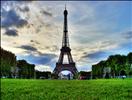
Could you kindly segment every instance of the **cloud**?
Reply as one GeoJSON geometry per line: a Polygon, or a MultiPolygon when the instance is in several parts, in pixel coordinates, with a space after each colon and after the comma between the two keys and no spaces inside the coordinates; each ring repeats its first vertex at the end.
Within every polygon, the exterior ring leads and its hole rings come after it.
{"type": "Polygon", "coordinates": [[[37,65],[48,65],[54,67],[53,64],[53,63],[57,62],[55,61],[57,56],[58,55],[53,54],[50,54],[46,53],[48,54],[42,53],[41,53],[38,55],[31,54],[24,56],[17,57],[20,59],[26,59],[27,60],[31,63],[33,63],[37,65]]]}
{"type": "Polygon", "coordinates": [[[132,39],[132,31],[127,31],[129,32],[123,33],[123,34],[125,38],[128,39],[132,39]],[[125,34],[126,35],[124,35],[124,34],[125,34]]]}
{"type": "Polygon", "coordinates": [[[23,45],[18,48],[20,48],[30,51],[37,51],[37,49],[36,48],[29,45],[23,45]]]}
{"type": "Polygon", "coordinates": [[[10,36],[18,36],[17,30],[13,29],[7,29],[5,33],[5,35],[10,36]]]}
{"type": "Polygon", "coordinates": [[[98,59],[106,56],[108,54],[106,52],[102,51],[96,51],[98,52],[94,52],[90,54],[88,54],[82,57],[86,58],[87,57],[91,59],[98,59]]]}
{"type": "Polygon", "coordinates": [[[52,13],[49,12],[44,10],[41,10],[40,13],[44,13],[42,14],[52,17],[52,13]]]}
{"type": "MultiPolygon", "coordinates": [[[[131,43],[130,39],[132,38],[130,29],[130,12],[130,7],[128,3],[124,2],[122,3],[118,2],[118,7],[116,2],[108,2],[110,3],[102,2],[97,2],[93,3],[84,1],[76,2],[69,1],[67,6],[68,14],[68,28],[70,44],[72,51],[72,55],[74,60],[77,64],[78,70],[89,70],[92,64],[105,58],[109,55],[113,53],[126,53],[131,50],[131,43]]],[[[2,28],[1,32],[2,34],[2,47],[13,52],[15,51],[16,55],[20,57],[20,58],[24,58],[32,63],[39,65],[46,66],[44,65],[55,67],[55,64],[58,59],[60,51],[63,32],[63,14],[65,2],[55,2],[53,3],[49,1],[48,2],[42,1],[35,1],[28,3],[26,1],[16,2],[15,1],[9,2],[6,1],[2,6],[1,14],[2,28]],[[11,29],[16,29],[20,35],[17,37],[10,38],[4,35],[6,28],[11,29]]]]}
{"type": "Polygon", "coordinates": [[[19,7],[19,10],[22,12],[29,12],[30,10],[28,6],[23,6],[25,7],[19,7]]]}
{"type": "Polygon", "coordinates": [[[46,65],[36,65],[35,68],[35,70],[42,71],[42,72],[45,71],[52,71],[51,67],[46,65]]]}
{"type": "Polygon", "coordinates": [[[45,49],[49,51],[54,52],[58,51],[59,49],[57,45],[54,45],[50,46],[46,46],[45,49]]]}
{"type": "Polygon", "coordinates": [[[30,40],[31,43],[40,44],[38,41],[34,40],[30,40]]]}
{"type": "Polygon", "coordinates": [[[28,21],[24,19],[19,19],[16,24],[17,27],[22,27],[28,24],[28,21]]]}
{"type": "Polygon", "coordinates": [[[4,14],[2,14],[1,26],[4,27],[12,27],[10,26],[22,27],[28,24],[28,21],[24,19],[23,19],[17,14],[15,10],[12,9],[8,11],[3,11],[4,14]]]}

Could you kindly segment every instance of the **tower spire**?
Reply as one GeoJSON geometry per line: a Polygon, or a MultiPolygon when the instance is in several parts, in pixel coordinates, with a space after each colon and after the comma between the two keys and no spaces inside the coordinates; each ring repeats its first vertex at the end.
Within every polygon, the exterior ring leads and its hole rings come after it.
{"type": "Polygon", "coordinates": [[[65,11],[66,9],[66,3],[65,5],[65,11]]]}
{"type": "Polygon", "coordinates": [[[65,4],[64,17],[64,25],[63,34],[63,38],[62,47],[69,47],[68,33],[68,28],[67,19],[68,11],[66,9],[66,4],[65,4]]]}

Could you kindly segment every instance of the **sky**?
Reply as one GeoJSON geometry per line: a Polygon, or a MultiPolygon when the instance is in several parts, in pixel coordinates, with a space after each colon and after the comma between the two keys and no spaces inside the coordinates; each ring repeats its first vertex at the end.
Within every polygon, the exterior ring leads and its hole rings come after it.
{"type": "Polygon", "coordinates": [[[106,1],[108,2],[102,1],[1,1],[1,47],[6,50],[13,52],[17,56],[17,60],[25,59],[28,62],[36,65],[35,69],[41,71],[53,71],[55,65],[58,60],[62,44],[63,28],[63,19],[64,17],[63,12],[65,8],[65,3],[68,11],[68,32],[70,44],[70,48],[72,49],[71,53],[73,57],[74,62],[76,62],[76,66],[79,71],[90,71],[93,64],[95,64],[102,60],[106,60],[110,55],[120,54],[126,55],[130,52],[132,52],[132,1],[106,1]]]}

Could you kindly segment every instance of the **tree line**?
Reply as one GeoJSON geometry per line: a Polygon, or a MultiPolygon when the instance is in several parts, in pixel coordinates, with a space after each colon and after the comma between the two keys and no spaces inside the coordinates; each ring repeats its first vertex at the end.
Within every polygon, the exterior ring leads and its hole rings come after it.
{"type": "Polygon", "coordinates": [[[124,75],[128,76],[132,76],[132,52],[130,52],[127,56],[123,55],[119,55],[119,54],[117,55],[113,55],[109,56],[107,60],[101,61],[98,63],[94,65],[92,65],[92,78],[108,78],[112,77],[113,78],[118,77],[124,75]]]}
{"type": "Polygon", "coordinates": [[[24,60],[18,60],[17,63],[17,67],[18,71],[16,73],[17,77],[22,78],[27,78],[27,79],[31,78],[35,78],[34,74],[35,76],[35,65],[34,64],[30,64],[28,63],[24,60]]]}
{"type": "Polygon", "coordinates": [[[1,55],[0,70],[0,77],[13,78],[34,78],[34,74],[35,70],[34,68],[35,66],[34,64],[30,64],[28,63],[24,60],[18,60],[17,62],[15,54],[12,53],[12,52],[5,50],[4,49],[0,47],[1,55]]]}
{"type": "Polygon", "coordinates": [[[15,67],[17,62],[16,59],[16,58],[15,54],[12,53],[3,49],[0,47],[1,53],[1,60],[0,69],[1,71],[0,76],[6,76],[11,77],[11,69],[15,67]]]}
{"type": "MultiPolygon", "coordinates": [[[[107,60],[101,61],[98,63],[94,65],[92,65],[92,72],[84,72],[82,71],[78,73],[77,77],[81,77],[83,79],[87,79],[94,78],[92,79],[99,78],[113,78],[121,76],[121,75],[132,76],[132,52],[130,52],[127,56],[123,55],[113,55],[109,56],[107,60]]],[[[23,60],[16,60],[16,56],[12,52],[5,50],[0,47],[1,53],[0,71],[0,77],[15,78],[47,78],[51,78],[56,79],[57,77],[58,76],[53,74],[55,73],[47,72],[43,72],[35,71],[35,65],[33,64],[29,64],[27,61],[23,60]]]]}

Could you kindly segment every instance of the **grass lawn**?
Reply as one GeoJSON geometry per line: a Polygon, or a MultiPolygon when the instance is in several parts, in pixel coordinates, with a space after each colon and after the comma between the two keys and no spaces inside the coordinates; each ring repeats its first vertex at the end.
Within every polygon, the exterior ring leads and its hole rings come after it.
{"type": "Polygon", "coordinates": [[[1,99],[4,100],[132,100],[132,79],[107,79],[89,80],[47,80],[23,79],[1,79],[1,99]]]}

